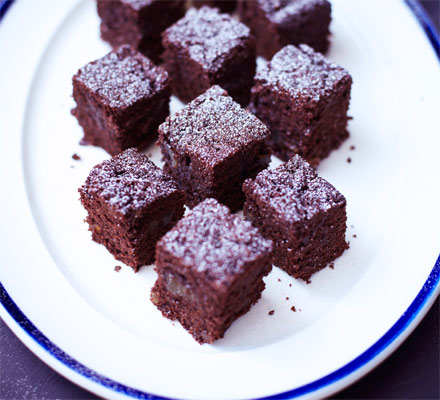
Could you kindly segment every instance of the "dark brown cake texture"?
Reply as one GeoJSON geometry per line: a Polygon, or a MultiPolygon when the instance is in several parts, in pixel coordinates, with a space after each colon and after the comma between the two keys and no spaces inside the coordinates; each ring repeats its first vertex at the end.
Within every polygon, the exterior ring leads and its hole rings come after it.
{"type": "Polygon", "coordinates": [[[270,255],[272,247],[271,241],[263,238],[256,228],[250,223],[230,213],[229,209],[213,199],[207,199],[191,210],[188,215],[178,222],[176,226],[159,241],[156,248],[156,269],[158,278],[151,292],[151,300],[166,318],[178,320],[187,331],[200,343],[210,343],[222,337],[232,322],[249,310],[251,306],[258,301],[266,285],[262,278],[271,271],[270,255]]]}
{"type": "Polygon", "coordinates": [[[342,254],[349,247],[345,240],[346,224],[346,199],[330,183],[318,176],[315,170],[297,154],[292,159],[273,170],[267,170],[260,172],[254,180],[246,180],[243,185],[243,189],[246,195],[246,200],[244,208],[244,215],[258,227],[264,236],[273,240],[274,245],[273,258],[273,264],[283,269],[289,274],[297,278],[308,280],[312,274],[323,268],[342,254]]]}
{"type": "Polygon", "coordinates": [[[113,51],[101,58],[82,67],[73,78],[73,97],[77,105],[71,112],[78,120],[84,131],[83,143],[90,144],[102,147],[111,155],[115,155],[130,147],[144,148],[157,138],[157,126],[164,121],[169,112],[169,100],[171,95],[167,72],[161,68],[156,66],[146,57],[127,46],[121,46],[118,50],[113,51]]]}
{"type": "Polygon", "coordinates": [[[192,0],[192,3],[194,7],[199,8],[205,5],[213,8],[217,8],[222,12],[226,13],[227,12],[233,12],[236,7],[237,1],[235,0],[192,0]]]}
{"type": "Polygon", "coordinates": [[[256,58],[255,41],[248,27],[226,14],[221,14],[216,10],[205,6],[197,10],[193,8],[189,10],[184,17],[165,31],[163,35],[163,45],[165,49],[163,57],[165,67],[170,74],[173,93],[185,102],[190,101],[207,90],[212,85],[217,84],[226,89],[231,96],[243,106],[249,102],[251,88],[256,67],[256,58]]]}
{"type": "Polygon", "coordinates": [[[249,177],[253,177],[260,171],[269,165],[270,155],[266,142],[270,133],[266,126],[252,114],[242,108],[219,86],[213,86],[182,109],[169,117],[159,128],[159,142],[165,164],[163,169],[177,180],[179,188],[186,193],[186,203],[192,207],[207,198],[215,198],[235,211],[243,206],[244,195],[241,189],[243,181],[249,177]]]}
{"type": "Polygon", "coordinates": [[[238,0],[238,12],[242,21],[250,27],[257,40],[257,52],[268,60],[284,46],[290,44],[306,44],[318,51],[324,53],[328,50],[329,43],[328,38],[331,19],[331,4],[326,0],[238,0]]]}
{"type": "Polygon", "coordinates": [[[103,244],[114,257],[137,270],[139,266],[151,264],[154,260],[154,253],[157,240],[164,234],[182,217],[184,212],[183,199],[183,193],[179,191],[173,179],[152,163],[146,155],[140,153],[135,149],[128,149],[122,153],[94,167],[91,171],[84,185],[79,189],[81,202],[88,213],[86,220],[92,233],[92,239],[98,243],[103,244]]]}
{"type": "Polygon", "coordinates": [[[348,136],[347,125],[348,120],[347,111],[349,106],[352,78],[345,69],[329,61],[323,56],[306,45],[295,46],[289,45],[278,52],[256,76],[252,94],[251,110],[271,129],[270,145],[274,154],[286,161],[295,154],[299,154],[312,164],[316,165],[334,149],[338,148],[348,136]]]}
{"type": "Polygon", "coordinates": [[[123,44],[128,44],[133,48],[138,50],[156,63],[160,62],[160,56],[163,50],[161,43],[161,33],[167,28],[183,16],[185,12],[185,0],[97,0],[97,10],[101,20],[101,36],[103,40],[108,41],[114,49],[123,44]]]}

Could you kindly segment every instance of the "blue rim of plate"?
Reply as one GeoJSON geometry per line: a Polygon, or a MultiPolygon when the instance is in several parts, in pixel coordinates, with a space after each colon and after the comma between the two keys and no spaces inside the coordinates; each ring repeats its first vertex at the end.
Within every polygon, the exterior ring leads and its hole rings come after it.
{"type": "Polygon", "coordinates": [[[15,0],[0,0],[0,22],[5,15],[7,11],[13,2],[15,0]]]}
{"type": "MultiPolygon", "coordinates": [[[[291,390],[268,397],[260,398],[260,400],[273,399],[290,399],[312,393],[324,388],[344,378],[358,370],[375,358],[393,343],[406,329],[419,313],[423,307],[431,297],[440,283],[440,254],[433,268],[423,286],[411,304],[394,325],[375,343],[363,353],[349,363],[335,371],[313,382],[291,390]]],[[[121,384],[96,372],[77,361],[49,340],[24,314],[11,298],[0,281],[0,302],[8,313],[23,330],[37,343],[52,356],[72,370],[93,382],[124,395],[137,399],[161,399],[165,400],[170,398],[158,396],[141,391],[121,384]]],[[[404,0],[423,28],[440,62],[440,41],[439,36],[432,22],[417,0],[404,0]]],[[[0,22],[3,17],[14,0],[0,0],[0,22]]]]}

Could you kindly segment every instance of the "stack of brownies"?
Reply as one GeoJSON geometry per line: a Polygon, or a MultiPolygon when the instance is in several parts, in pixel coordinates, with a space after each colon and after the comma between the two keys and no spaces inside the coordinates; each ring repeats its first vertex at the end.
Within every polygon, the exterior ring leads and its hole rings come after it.
{"type": "Polygon", "coordinates": [[[346,199],[332,185],[318,175],[314,168],[347,138],[347,116],[352,80],[347,71],[326,59],[321,53],[327,51],[331,8],[327,0],[273,0],[239,1],[197,0],[186,13],[184,0],[98,0],[98,12],[101,19],[101,36],[113,46],[113,52],[82,67],[73,78],[73,96],[77,106],[72,112],[84,130],[83,142],[101,147],[114,157],[94,167],[79,192],[93,240],[104,245],[117,259],[134,268],[154,263],[158,278],[151,292],[151,300],[165,317],[178,320],[199,343],[211,343],[222,336],[231,323],[258,301],[265,287],[263,279],[275,264],[293,277],[305,280],[340,256],[346,248],[346,199]],[[161,150],[164,164],[163,171],[140,152],[156,140],[161,150]],[[172,94],[187,104],[179,111],[169,116],[169,101],[172,94]],[[275,169],[267,169],[272,153],[285,162],[275,169]],[[256,55],[269,59],[256,75],[256,55]],[[235,11],[242,22],[225,13],[235,11]],[[233,213],[242,209],[245,219],[233,213]]]}

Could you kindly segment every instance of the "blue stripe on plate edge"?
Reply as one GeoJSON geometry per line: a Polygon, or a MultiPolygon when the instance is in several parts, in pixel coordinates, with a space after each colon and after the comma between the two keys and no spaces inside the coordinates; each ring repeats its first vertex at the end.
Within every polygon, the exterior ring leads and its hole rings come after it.
{"type": "Polygon", "coordinates": [[[431,20],[429,16],[420,4],[419,0],[405,0],[405,2],[409,7],[416,17],[423,28],[430,41],[430,42],[433,47],[438,59],[440,60],[440,44],[439,33],[431,20]]]}
{"type": "MultiPolygon", "coordinates": [[[[414,319],[434,292],[440,281],[440,254],[435,265],[419,293],[409,307],[398,320],[376,343],[355,359],[341,368],[328,375],[313,382],[287,392],[264,398],[265,399],[284,399],[296,397],[319,390],[349,375],[368,363],[384,350],[399,336],[414,319]]],[[[164,397],[160,397],[128,387],[101,375],[77,361],[66,353],[53,343],[28,319],[14,302],[0,281],[0,301],[4,308],[26,333],[55,358],[77,373],[92,381],[117,392],[138,399],[170,399],[164,397]]],[[[404,0],[422,26],[432,45],[439,60],[440,60],[440,40],[433,24],[417,0],[404,0]]],[[[0,22],[4,15],[14,0],[0,0],[0,22]]]]}
{"type": "MultiPolygon", "coordinates": [[[[345,377],[367,364],[386,348],[399,336],[414,319],[440,283],[440,254],[434,267],[415,299],[395,324],[373,345],[363,353],[348,364],[332,373],[311,383],[289,391],[261,399],[281,399],[292,398],[316,391],[345,377]]],[[[26,332],[40,345],[54,357],[68,367],[92,381],[105,387],[137,399],[170,399],[163,397],[159,397],[128,387],[101,375],[77,361],[66,353],[53,343],[41,332],[36,327],[23,313],[10,297],[2,284],[0,282],[0,301],[6,310],[21,327],[26,332]]]]}
{"type": "Polygon", "coordinates": [[[13,2],[15,0],[0,0],[0,22],[4,16],[5,16],[7,11],[13,2]]]}

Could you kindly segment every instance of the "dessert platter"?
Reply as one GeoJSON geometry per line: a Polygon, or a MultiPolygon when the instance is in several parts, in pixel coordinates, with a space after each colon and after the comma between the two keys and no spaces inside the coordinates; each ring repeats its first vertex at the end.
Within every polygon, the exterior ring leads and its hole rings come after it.
{"type": "Polygon", "coordinates": [[[104,398],[140,398],[221,399],[328,397],[365,375],[395,350],[416,327],[440,293],[439,223],[438,96],[440,89],[438,42],[412,2],[333,0],[298,0],[290,9],[272,1],[247,2],[195,1],[192,10],[179,0],[165,2],[85,1],[74,0],[29,2],[15,0],[0,21],[0,52],[4,54],[0,100],[1,234],[0,315],[23,343],[46,363],[71,381],[104,398]],[[292,42],[291,34],[300,31],[300,42],[292,42]]]}

